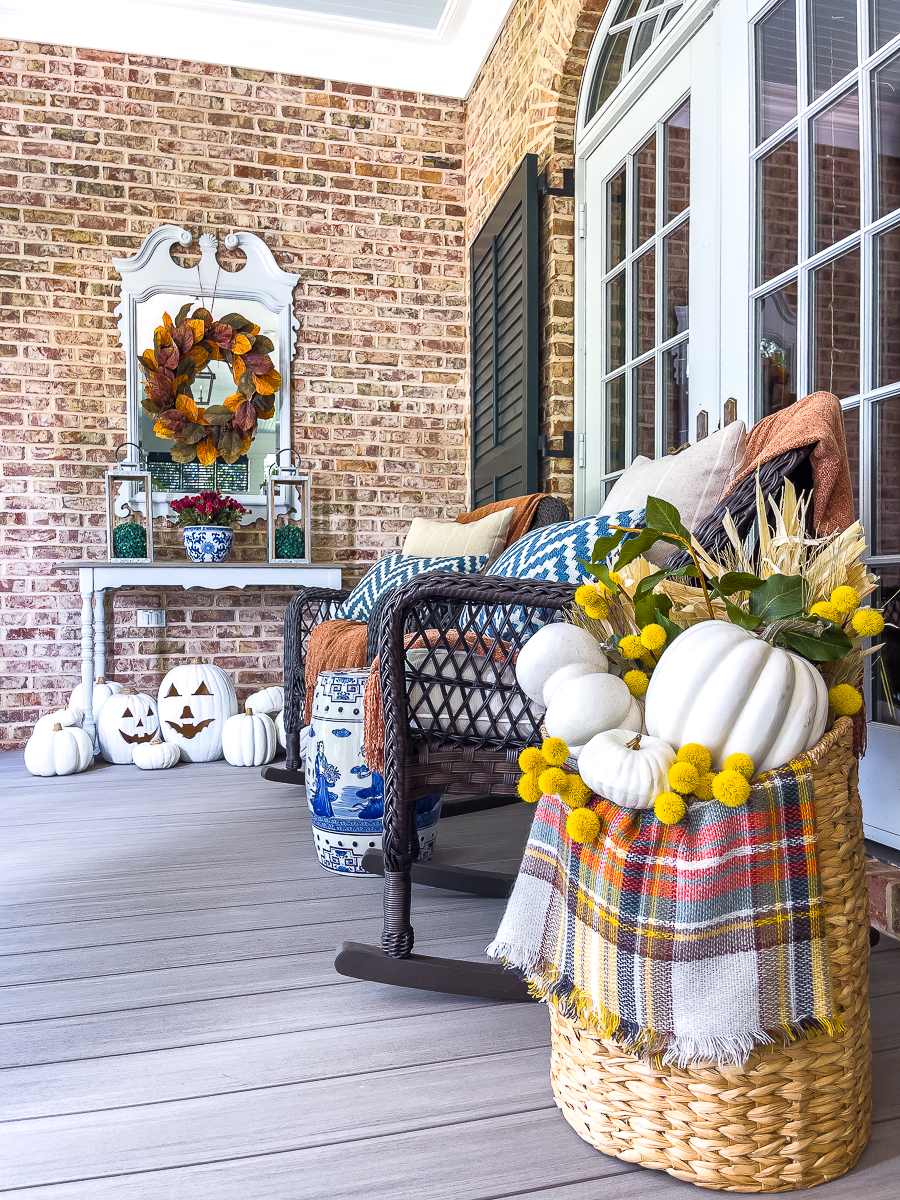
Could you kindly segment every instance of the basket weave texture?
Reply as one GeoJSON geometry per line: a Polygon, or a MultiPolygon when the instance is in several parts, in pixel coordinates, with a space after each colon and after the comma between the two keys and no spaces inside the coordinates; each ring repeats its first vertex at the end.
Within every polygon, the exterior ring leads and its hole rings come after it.
{"type": "Polygon", "coordinates": [[[868,1140],[871,1120],[868,979],[869,928],[862,821],[850,719],[841,717],[810,753],[817,819],[819,860],[835,1010],[846,1031],[836,1036],[821,1035],[786,1046],[760,1047],[743,1066],[679,1068],[640,1060],[613,1043],[579,1027],[550,1003],[552,1045],[551,1080],[558,1107],[578,1134],[601,1151],[708,1188],[744,1192],[780,1192],[808,1188],[846,1173],[857,1161],[868,1140]]]}

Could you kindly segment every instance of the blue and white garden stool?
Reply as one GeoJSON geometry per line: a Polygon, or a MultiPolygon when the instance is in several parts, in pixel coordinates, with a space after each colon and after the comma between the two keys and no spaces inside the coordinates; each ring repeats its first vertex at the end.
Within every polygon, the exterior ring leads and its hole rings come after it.
{"type": "MultiPolygon", "coordinates": [[[[361,861],[367,850],[382,848],[383,777],[366,765],[364,747],[364,693],[369,670],[346,669],[320,672],[316,684],[306,750],[305,770],[306,790],[318,858],[322,866],[329,871],[365,875],[361,861]]],[[[415,815],[422,861],[432,857],[441,809],[442,794],[419,798],[415,815]]]]}

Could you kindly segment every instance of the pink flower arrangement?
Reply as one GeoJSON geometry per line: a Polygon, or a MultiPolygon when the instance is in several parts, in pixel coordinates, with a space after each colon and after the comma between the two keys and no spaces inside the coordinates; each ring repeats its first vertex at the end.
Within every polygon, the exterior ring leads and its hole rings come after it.
{"type": "Polygon", "coordinates": [[[192,496],[188,496],[170,503],[170,510],[176,514],[176,525],[181,527],[192,526],[234,526],[239,524],[241,516],[250,512],[231,497],[221,495],[219,491],[208,491],[192,496]]]}

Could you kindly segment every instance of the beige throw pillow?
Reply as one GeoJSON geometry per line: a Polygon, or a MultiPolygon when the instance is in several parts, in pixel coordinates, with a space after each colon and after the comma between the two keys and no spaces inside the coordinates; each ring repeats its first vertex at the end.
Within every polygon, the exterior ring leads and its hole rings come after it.
{"type": "Polygon", "coordinates": [[[426,557],[446,557],[464,555],[488,555],[488,567],[496,560],[505,548],[507,536],[514,512],[514,507],[497,511],[477,521],[465,523],[414,518],[402,548],[402,554],[426,557]]]}
{"type": "MultiPolygon", "coordinates": [[[[743,422],[736,421],[676,455],[667,455],[655,460],[638,457],[617,481],[605,501],[599,515],[614,515],[623,510],[644,508],[648,496],[655,496],[674,504],[688,529],[692,530],[710,515],[722,498],[735,474],[743,463],[746,453],[746,431],[743,422]]],[[[674,550],[665,543],[656,543],[645,557],[660,567],[674,550]]]]}

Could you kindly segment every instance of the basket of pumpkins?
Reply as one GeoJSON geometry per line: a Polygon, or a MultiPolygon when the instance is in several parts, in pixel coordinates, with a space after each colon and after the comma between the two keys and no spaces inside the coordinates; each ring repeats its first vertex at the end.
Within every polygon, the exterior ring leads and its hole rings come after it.
{"type": "Polygon", "coordinates": [[[866,545],[860,524],[822,538],[807,534],[806,503],[787,484],[770,527],[761,493],[754,544],[742,543],[733,529],[727,554],[714,559],[690,536],[674,506],[650,497],[643,530],[619,528],[598,541],[566,620],[536,632],[519,653],[516,676],[522,689],[543,709],[544,742],[520,753],[520,798],[540,805],[515,891],[490,954],[506,959],[551,1006],[553,1087],[558,1106],[576,1131],[600,1150],[711,1188],[764,1192],[808,1187],[848,1171],[867,1142],[870,1118],[867,974],[868,912],[856,760],[864,744],[863,666],[885,621],[866,601],[877,585],[861,560],[866,545]],[[733,930],[714,921],[716,880],[728,889],[741,854],[768,827],[766,804],[786,787],[805,819],[785,834],[785,880],[803,879],[811,898],[805,924],[821,923],[823,960],[815,981],[824,1018],[771,1027],[758,1015],[759,1031],[734,1046],[706,1035],[741,992],[734,973],[756,970],[761,992],[785,982],[778,922],[788,921],[778,893],[779,864],[753,895],[767,894],[767,914],[753,914],[753,950],[739,954],[746,914],[732,914],[733,930]],[[657,963],[648,943],[663,937],[668,904],[690,914],[692,947],[673,937],[672,963],[657,963]],[[642,556],[660,539],[682,555],[660,571],[642,556]],[[523,949],[529,913],[556,886],[533,944],[523,949]],[[615,1013],[617,991],[643,997],[646,1012],[615,1013]],[[655,866],[635,885],[636,861],[621,850],[629,843],[655,866]],[[705,1037],[678,1036],[703,1009],[705,1037]],[[702,962],[704,936],[728,953],[702,962]],[[666,891],[674,874],[661,861],[679,859],[678,882],[666,891]],[[748,841],[728,843],[729,821],[748,841]],[[704,828],[703,854],[691,831],[704,828]],[[572,878],[559,879],[566,862],[574,864],[572,878]],[[682,1014],[667,1026],[668,1004],[682,1014]]]}

